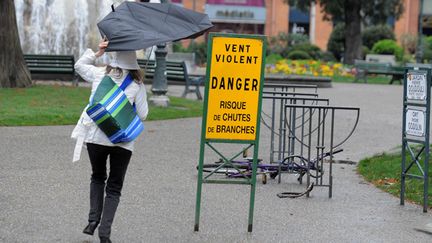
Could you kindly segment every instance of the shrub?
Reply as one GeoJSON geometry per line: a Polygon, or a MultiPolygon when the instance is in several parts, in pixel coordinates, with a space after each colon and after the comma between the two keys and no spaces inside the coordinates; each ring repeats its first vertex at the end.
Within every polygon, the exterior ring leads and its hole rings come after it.
{"type": "Polygon", "coordinates": [[[423,58],[422,56],[423,60],[421,61],[428,63],[432,61],[432,50],[428,48],[424,50],[423,53],[423,58]]]}
{"type": "Polygon", "coordinates": [[[414,56],[411,54],[404,54],[403,57],[402,62],[403,64],[410,63],[414,63],[415,61],[414,56]]]}
{"type": "Polygon", "coordinates": [[[282,59],[284,58],[281,55],[277,54],[271,54],[267,56],[266,59],[266,64],[273,64],[282,59]]]}
{"type": "Polygon", "coordinates": [[[432,62],[432,36],[428,36],[430,37],[422,37],[422,52],[423,50],[422,57],[422,62],[426,62],[427,63],[432,62]]]}
{"type": "Polygon", "coordinates": [[[309,37],[307,35],[295,33],[292,33],[288,35],[288,39],[287,39],[289,47],[290,46],[298,45],[300,44],[309,43],[309,37]]]}
{"type": "Polygon", "coordinates": [[[432,49],[432,36],[427,36],[429,37],[426,37],[424,42],[426,47],[430,49],[432,49]]]}
{"type": "Polygon", "coordinates": [[[334,56],[331,52],[325,51],[327,52],[323,52],[322,51],[320,60],[327,62],[336,62],[336,58],[334,56]]]}
{"type": "Polygon", "coordinates": [[[376,54],[388,54],[395,55],[396,59],[399,61],[401,61],[403,57],[403,49],[393,40],[381,40],[374,44],[373,49],[372,47],[372,52],[376,54]]]}
{"type": "Polygon", "coordinates": [[[303,43],[301,44],[295,45],[289,48],[288,47],[288,52],[285,56],[289,57],[288,56],[289,54],[294,51],[302,51],[306,53],[313,59],[317,60],[321,58],[322,53],[319,47],[315,45],[308,43],[303,43]]]}
{"type": "Polygon", "coordinates": [[[330,36],[327,46],[327,50],[332,53],[339,61],[343,55],[344,51],[345,33],[345,25],[342,23],[338,23],[334,28],[330,36]]]}
{"type": "Polygon", "coordinates": [[[288,46],[288,34],[284,32],[280,32],[277,36],[273,36],[269,37],[267,42],[268,44],[267,51],[267,55],[276,54],[280,54],[280,55],[285,51],[288,46]]]}
{"type": "Polygon", "coordinates": [[[307,52],[300,50],[292,50],[287,56],[288,59],[295,60],[305,60],[312,59],[312,58],[307,52]]]}
{"type": "Polygon", "coordinates": [[[173,52],[187,52],[187,47],[184,47],[181,42],[174,42],[172,46],[173,52]]]}
{"type": "Polygon", "coordinates": [[[298,45],[307,44],[309,43],[309,39],[308,36],[301,34],[290,34],[282,32],[281,32],[276,36],[270,37],[268,38],[268,42],[267,55],[276,54],[282,55],[282,56],[286,57],[287,55],[292,49],[291,47],[298,45]]]}
{"type": "Polygon", "coordinates": [[[373,47],[376,42],[386,39],[395,40],[395,36],[393,31],[389,25],[374,25],[376,26],[372,26],[365,28],[365,29],[362,33],[362,37],[363,45],[364,45],[370,49],[373,47]]]}
{"type": "Polygon", "coordinates": [[[371,51],[368,47],[363,45],[362,48],[362,53],[364,59],[368,53],[369,55],[371,52],[371,51]]]}
{"type": "Polygon", "coordinates": [[[206,63],[207,55],[207,43],[205,42],[191,42],[187,49],[188,49],[189,52],[194,52],[195,54],[196,63],[199,65],[206,63]]]}
{"type": "Polygon", "coordinates": [[[199,65],[206,63],[207,53],[207,46],[206,42],[200,42],[198,43],[194,41],[190,43],[187,47],[183,47],[183,45],[179,42],[174,43],[173,46],[173,51],[176,52],[191,52],[195,53],[195,62],[199,65]]]}
{"type": "Polygon", "coordinates": [[[415,53],[418,40],[417,36],[407,33],[404,33],[406,34],[401,35],[400,40],[402,48],[404,49],[406,53],[413,54],[415,53]]]}

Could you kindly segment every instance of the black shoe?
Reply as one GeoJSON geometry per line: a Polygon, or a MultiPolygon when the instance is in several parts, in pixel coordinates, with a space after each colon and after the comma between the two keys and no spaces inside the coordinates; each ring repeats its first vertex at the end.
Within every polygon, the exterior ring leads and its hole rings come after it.
{"type": "Polygon", "coordinates": [[[93,235],[95,230],[97,227],[99,223],[98,221],[92,221],[84,228],[83,233],[90,235],[93,235]]]}
{"type": "Polygon", "coordinates": [[[111,243],[113,242],[109,239],[111,238],[106,237],[100,237],[100,243],[111,243]]]}

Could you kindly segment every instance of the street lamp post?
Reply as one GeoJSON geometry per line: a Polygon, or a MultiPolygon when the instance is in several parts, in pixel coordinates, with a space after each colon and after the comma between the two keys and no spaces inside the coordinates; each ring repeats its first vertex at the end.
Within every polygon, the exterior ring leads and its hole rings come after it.
{"type": "Polygon", "coordinates": [[[423,58],[423,47],[422,38],[423,26],[422,22],[423,12],[423,6],[424,0],[420,0],[418,23],[419,30],[418,31],[418,42],[415,57],[416,57],[416,61],[417,63],[421,63],[423,58]]]}
{"type": "Polygon", "coordinates": [[[158,44],[155,53],[156,59],[156,63],[155,74],[153,79],[151,91],[152,91],[152,96],[150,97],[150,101],[153,105],[165,107],[169,106],[169,99],[167,95],[166,97],[167,89],[166,66],[166,58],[167,52],[165,48],[167,44],[158,44]]]}
{"type": "MultiPolygon", "coordinates": [[[[163,43],[162,44],[158,44],[155,53],[156,59],[156,63],[155,74],[153,79],[151,91],[152,91],[152,95],[149,100],[152,104],[156,106],[167,107],[169,104],[169,99],[166,95],[167,91],[166,62],[166,58],[167,52],[165,48],[167,44],[163,43]]],[[[166,3],[168,0],[160,0],[161,3],[166,3]]]]}

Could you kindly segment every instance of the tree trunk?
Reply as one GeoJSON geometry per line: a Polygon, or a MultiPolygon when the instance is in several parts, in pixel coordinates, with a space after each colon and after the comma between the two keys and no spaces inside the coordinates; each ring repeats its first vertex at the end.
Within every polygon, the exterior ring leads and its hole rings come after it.
{"type": "Polygon", "coordinates": [[[0,88],[27,87],[31,85],[31,78],[23,56],[17,26],[14,1],[12,0],[0,0],[0,66],[0,88]]]}
{"type": "Polygon", "coordinates": [[[361,59],[362,55],[362,48],[361,25],[361,17],[360,13],[361,5],[361,1],[355,0],[347,0],[345,3],[345,43],[344,64],[354,64],[354,59],[361,59]]]}

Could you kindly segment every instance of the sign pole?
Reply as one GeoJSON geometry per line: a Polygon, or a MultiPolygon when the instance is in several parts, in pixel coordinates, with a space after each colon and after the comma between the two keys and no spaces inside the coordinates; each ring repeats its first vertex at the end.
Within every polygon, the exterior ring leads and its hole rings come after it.
{"type": "Polygon", "coordinates": [[[405,113],[406,107],[406,101],[407,87],[406,83],[407,83],[406,73],[405,71],[404,78],[404,85],[403,92],[404,96],[403,101],[403,106],[402,133],[402,148],[401,155],[402,159],[401,164],[401,182],[400,201],[400,205],[404,205],[405,197],[405,180],[406,160],[406,147],[408,142],[407,142],[405,138],[406,124],[406,111],[405,113]]]}
{"type": "Polygon", "coordinates": [[[423,204],[423,212],[427,212],[428,206],[428,186],[429,182],[428,177],[429,166],[430,148],[429,133],[430,135],[430,116],[431,94],[431,90],[432,78],[431,71],[432,69],[429,69],[427,73],[427,87],[426,91],[427,95],[426,106],[426,119],[425,124],[426,122],[425,147],[424,169],[424,177],[423,179],[424,183],[423,204]]]}
{"type": "Polygon", "coordinates": [[[252,168],[252,182],[251,186],[249,210],[248,225],[248,232],[252,232],[253,226],[254,203],[255,202],[256,182],[257,166],[258,148],[258,144],[255,144],[254,147],[254,156],[252,168]]]}
{"type": "Polygon", "coordinates": [[[428,204],[428,176],[430,151],[429,149],[430,143],[429,139],[430,129],[431,81],[431,74],[432,66],[418,64],[405,71],[404,84],[403,114],[402,135],[402,143],[401,182],[400,205],[404,205],[406,189],[406,179],[409,178],[423,180],[423,212],[427,212],[428,204]],[[421,145],[419,151],[416,146],[410,146],[413,144],[421,145]],[[418,172],[414,172],[412,168],[418,169],[418,172]],[[407,152],[409,155],[410,160],[407,160],[407,152]],[[424,160],[420,159],[423,153],[424,160]]]}
{"type": "Polygon", "coordinates": [[[198,169],[198,173],[197,190],[196,201],[195,218],[195,222],[194,231],[197,232],[199,231],[200,207],[201,205],[202,182],[203,170],[204,148],[204,144],[205,143],[201,142],[200,147],[200,155],[198,169]]]}

